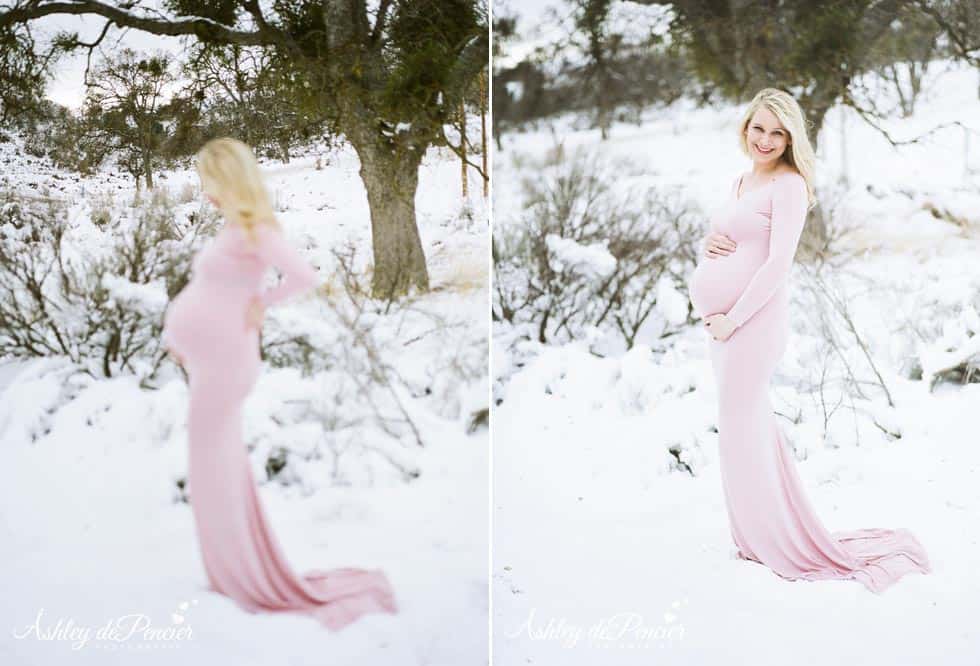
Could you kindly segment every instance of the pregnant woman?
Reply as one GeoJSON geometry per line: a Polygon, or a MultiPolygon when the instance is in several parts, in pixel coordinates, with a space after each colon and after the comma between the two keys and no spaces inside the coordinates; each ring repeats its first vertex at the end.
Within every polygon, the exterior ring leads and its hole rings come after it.
{"type": "Polygon", "coordinates": [[[753,170],[734,181],[726,204],[713,216],[706,249],[688,285],[692,306],[710,334],[710,352],[719,395],[718,425],[720,466],[731,534],[741,559],[759,562],[787,580],[854,579],[878,594],[906,573],[931,571],[925,549],[908,530],[876,528],[830,533],[822,524],[806,496],[789,447],[769,401],[768,384],[789,338],[789,273],[813,196],[814,153],[806,134],[803,115],[795,99],[783,91],[770,88],[761,90],[750,104],[739,127],[741,149],[753,160],[753,170]]]}
{"type": "Polygon", "coordinates": [[[222,230],[193,260],[191,281],[170,305],[165,316],[163,340],[170,353],[188,372],[190,393],[188,419],[189,456],[188,487],[201,553],[210,589],[227,596],[248,612],[298,612],[311,614],[330,629],[338,630],[367,612],[398,612],[389,583],[382,571],[348,568],[315,570],[298,577],[290,567],[268,523],[257,490],[243,441],[241,407],[260,372],[259,329],[264,309],[312,288],[317,274],[284,239],[275,219],[256,159],[247,144],[226,137],[208,142],[196,156],[203,191],[227,218],[222,230]],[[263,274],[271,266],[284,274],[280,285],[261,291],[263,274]]]}

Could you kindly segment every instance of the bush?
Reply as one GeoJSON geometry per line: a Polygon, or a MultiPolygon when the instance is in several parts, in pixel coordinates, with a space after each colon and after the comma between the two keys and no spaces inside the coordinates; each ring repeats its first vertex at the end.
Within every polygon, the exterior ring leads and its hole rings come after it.
{"type": "Polygon", "coordinates": [[[39,158],[49,158],[55,166],[89,176],[103,163],[111,147],[98,127],[98,119],[90,116],[82,116],[62,106],[53,103],[46,107],[44,116],[25,132],[24,137],[25,152],[39,158]]]}
{"type": "MultiPolygon", "coordinates": [[[[631,187],[632,176],[644,177],[627,162],[613,163],[581,150],[568,157],[560,147],[540,163],[525,166],[532,175],[524,180],[522,210],[526,211],[519,222],[495,227],[493,251],[494,279],[494,320],[533,324],[539,342],[565,341],[597,334],[614,336],[630,347],[656,310],[663,280],[671,289],[686,293],[685,278],[695,263],[698,237],[696,208],[676,194],[647,185],[631,187]]],[[[672,325],[662,318],[659,335],[668,334],[672,325]]]]}
{"type": "Polygon", "coordinates": [[[173,203],[164,191],[154,192],[150,198],[136,201],[133,207],[117,211],[100,204],[97,225],[87,220],[74,224],[67,221],[67,202],[48,196],[28,200],[11,191],[0,192],[0,358],[66,357],[91,376],[109,377],[130,372],[145,380],[155,374],[165,354],[160,345],[162,317],[168,302],[187,283],[192,256],[203,236],[211,234],[216,218],[195,212],[178,221],[173,203]]]}

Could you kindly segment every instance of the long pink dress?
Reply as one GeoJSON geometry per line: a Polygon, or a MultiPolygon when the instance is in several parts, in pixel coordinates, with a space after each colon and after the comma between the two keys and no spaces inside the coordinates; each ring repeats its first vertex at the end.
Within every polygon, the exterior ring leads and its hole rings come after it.
{"type": "Polygon", "coordinates": [[[710,352],[719,395],[718,425],[720,466],[731,534],[741,559],[760,562],[785,579],[855,579],[879,594],[906,573],[931,571],[925,549],[908,530],[873,528],[830,533],[822,524],[806,496],[791,451],[771,405],[768,392],[770,378],[787,345],[789,334],[789,273],[806,218],[807,195],[804,179],[793,171],[773,176],[765,185],[740,194],[741,176],[733,186],[728,200],[711,219],[711,229],[733,238],[738,248],[728,256],[708,258],[702,254],[688,287],[692,305],[698,317],[724,312],[738,328],[725,342],[709,337],[710,352]]]}
{"type": "Polygon", "coordinates": [[[349,568],[310,571],[298,577],[289,565],[269,525],[259,497],[243,441],[241,408],[260,372],[258,329],[246,323],[247,304],[257,296],[268,308],[315,285],[316,273],[274,228],[261,224],[253,241],[238,225],[226,224],[213,240],[194,258],[190,283],[173,301],[165,314],[163,338],[166,346],[181,357],[189,376],[190,400],[188,418],[189,457],[188,486],[202,558],[211,589],[229,597],[248,612],[309,612],[331,630],[338,630],[368,612],[398,612],[390,585],[383,571],[349,568]],[[263,274],[272,265],[284,274],[278,286],[261,290],[263,274]]]}

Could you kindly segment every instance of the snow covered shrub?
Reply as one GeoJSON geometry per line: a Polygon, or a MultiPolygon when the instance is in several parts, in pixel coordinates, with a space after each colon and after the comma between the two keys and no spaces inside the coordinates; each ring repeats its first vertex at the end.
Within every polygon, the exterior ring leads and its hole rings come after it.
{"type": "Polygon", "coordinates": [[[980,293],[974,293],[972,299],[949,306],[935,303],[932,316],[923,318],[926,330],[916,331],[917,337],[914,344],[914,364],[912,370],[918,378],[929,382],[930,392],[941,382],[966,383],[980,383],[980,293]]]}
{"type": "Polygon", "coordinates": [[[34,157],[41,158],[47,156],[47,149],[45,143],[45,133],[36,132],[27,134],[24,138],[23,145],[23,149],[25,153],[34,157]]]}
{"type": "Polygon", "coordinates": [[[101,193],[96,194],[91,197],[90,212],[90,221],[96,226],[104,230],[112,221],[113,209],[115,201],[111,191],[106,191],[101,193]]]}
{"type": "Polygon", "coordinates": [[[433,427],[435,415],[455,423],[454,428],[472,432],[488,421],[486,331],[454,316],[455,312],[439,312],[439,299],[429,295],[392,300],[371,298],[370,275],[354,270],[356,250],[349,244],[331,249],[333,272],[311,300],[269,311],[262,340],[264,357],[274,369],[265,375],[256,390],[256,405],[261,405],[276,426],[271,427],[256,414],[257,449],[253,454],[263,461],[266,478],[312,490],[322,484],[355,485],[410,481],[420,475],[419,460],[424,448],[439,444],[446,426],[433,427]]]}
{"type": "Polygon", "coordinates": [[[93,378],[78,372],[74,365],[62,358],[58,359],[53,358],[41,360],[27,367],[15,377],[15,387],[8,389],[0,402],[0,432],[13,441],[23,441],[38,442],[49,435],[59,414],[59,410],[72,401],[92,384],[93,378]]]}
{"type": "Polygon", "coordinates": [[[824,362],[820,369],[820,383],[810,389],[824,391],[823,384],[835,385],[861,399],[884,398],[891,406],[893,398],[883,377],[882,358],[877,360],[870,325],[864,323],[854,295],[848,292],[854,286],[846,284],[846,273],[835,273],[834,267],[813,266],[803,263],[798,263],[799,287],[794,294],[809,331],[817,334],[824,352],[824,362]]]}
{"type": "Polygon", "coordinates": [[[521,220],[495,228],[493,251],[495,285],[493,315],[495,320],[533,326],[537,340],[543,343],[579,339],[611,338],[630,348],[646,326],[653,337],[662,337],[688,321],[687,299],[677,290],[685,290],[685,276],[694,266],[699,235],[696,207],[676,192],[655,187],[627,161],[613,162],[581,150],[567,156],[561,148],[526,169],[534,175],[523,179],[523,214],[521,220]]]}
{"type": "Polygon", "coordinates": [[[395,300],[371,298],[369,277],[355,272],[355,248],[349,245],[331,250],[336,271],[318,294],[319,310],[302,312],[286,308],[271,314],[262,342],[264,358],[274,367],[296,367],[306,375],[331,376],[330,383],[339,388],[339,395],[354,398],[396,439],[406,436],[422,445],[406,406],[409,398],[426,398],[435,413],[450,419],[465,418],[471,427],[480,422],[488,405],[470,393],[485,393],[487,336],[479,329],[472,335],[460,335],[461,330],[471,330],[423,303],[424,299],[408,297],[395,300]],[[399,353],[392,354],[390,349],[411,351],[410,359],[399,353]]]}
{"type": "Polygon", "coordinates": [[[165,355],[159,344],[162,316],[169,299],[186,284],[192,255],[200,238],[213,230],[214,218],[192,213],[184,220],[178,220],[171,200],[164,191],[154,192],[150,198],[138,199],[133,207],[108,210],[100,203],[98,225],[89,220],[69,221],[67,203],[47,196],[40,201],[24,199],[12,191],[0,193],[0,357],[26,358],[64,356],[89,375],[109,377],[128,372],[146,380],[154,374],[165,355]]]}
{"type": "Polygon", "coordinates": [[[199,191],[198,186],[191,182],[185,182],[180,189],[177,197],[177,201],[182,204],[189,203],[195,201],[199,195],[199,191]]]}
{"type": "Polygon", "coordinates": [[[902,421],[896,408],[904,383],[901,379],[925,382],[931,392],[940,382],[980,383],[980,295],[975,277],[952,278],[943,268],[906,275],[868,272],[862,265],[840,253],[832,253],[833,263],[797,263],[794,296],[794,339],[787,362],[798,404],[810,403],[803,412],[814,414],[826,447],[836,447],[843,443],[902,438],[902,421]]]}

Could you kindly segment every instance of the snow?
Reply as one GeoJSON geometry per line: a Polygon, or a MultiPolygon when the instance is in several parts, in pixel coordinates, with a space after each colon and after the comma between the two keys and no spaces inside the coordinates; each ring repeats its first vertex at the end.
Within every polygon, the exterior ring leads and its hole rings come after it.
{"type": "MultiPolygon", "coordinates": [[[[494,399],[492,614],[494,663],[516,664],[800,664],[857,663],[880,666],[938,663],[964,666],[980,662],[980,572],[980,458],[974,417],[980,401],[980,384],[930,383],[929,373],[978,352],[977,309],[980,305],[980,157],[977,153],[977,70],[938,61],[930,67],[925,94],[913,117],[883,122],[901,140],[954,121],[919,143],[895,147],[846,109],[832,108],[826,119],[818,150],[818,195],[847,233],[839,244],[839,270],[825,269],[826,288],[842,299],[892,399],[890,403],[866,357],[839,318],[831,324],[840,351],[828,346],[804,269],[794,266],[792,338],[773,380],[771,397],[812,503],[828,528],[905,527],[923,541],[935,571],[928,576],[909,575],[878,597],[854,581],[786,582],[762,566],[734,558],[718,466],[715,385],[704,330],[692,324],[663,339],[660,326],[647,326],[628,351],[597,354],[590,335],[564,344],[540,344],[533,324],[493,323],[491,359],[494,399]],[[843,383],[845,360],[866,384],[861,397],[843,383]],[[964,125],[972,133],[971,148],[964,146],[964,125]],[[821,390],[821,369],[832,371],[821,390]],[[924,379],[910,378],[917,364],[924,379]]],[[[494,233],[504,235],[526,223],[523,179],[540,179],[539,161],[560,139],[567,156],[581,146],[609,158],[629,158],[642,177],[632,182],[678,191],[699,207],[704,224],[748,162],[737,148],[735,127],[741,107],[700,108],[684,98],[665,109],[648,109],[639,125],[615,123],[606,142],[586,117],[571,114],[540,122],[537,130],[505,134],[494,162],[494,233]]],[[[657,317],[674,325],[684,322],[688,304],[672,278],[657,284],[657,317]]],[[[513,54],[538,38],[537,34],[511,48],[513,54]]]]}
{"type": "Polygon", "coordinates": [[[603,243],[588,244],[582,244],[572,239],[563,238],[555,234],[548,234],[545,240],[549,249],[553,253],[551,257],[552,269],[558,272],[569,270],[588,277],[597,278],[607,277],[615,268],[616,260],[603,243]]]}
{"type": "MultiPolygon", "coordinates": [[[[486,426],[467,432],[472,414],[486,407],[488,204],[475,186],[466,201],[461,198],[458,160],[448,151],[433,149],[424,158],[416,204],[433,289],[404,308],[365,313],[361,326],[393,380],[390,394],[368,383],[374,407],[343,369],[365,363],[366,349],[353,343],[330,309],[315,298],[297,300],[267,313],[265,335],[301,334],[323,346],[317,360],[335,365],[304,374],[298,368],[266,366],[243,411],[246,439],[263,504],[295,570],[349,566],[383,569],[390,578],[401,610],[397,615],[371,614],[334,635],[308,616],[249,615],[224,596],[208,592],[190,509],[176,483],[186,475],[186,384],[176,368],[167,363],[159,377],[142,388],[134,376],[93,379],[58,358],[0,362],[0,440],[9,474],[0,493],[0,534],[5,544],[0,582],[6,597],[0,617],[6,636],[0,643],[0,662],[21,664],[78,663],[278,663],[287,658],[291,664],[353,663],[460,664],[487,653],[489,440],[486,426]],[[387,425],[399,438],[384,433],[374,409],[390,417],[398,401],[417,428],[423,447],[398,422],[387,425]],[[265,459],[280,446],[289,446],[289,462],[281,475],[266,482],[265,459]],[[118,641],[97,638],[98,630],[116,621],[123,625],[118,641]],[[152,632],[190,627],[190,639],[152,632]],[[37,623],[45,639],[29,628],[37,623]]],[[[337,265],[331,249],[353,246],[355,271],[362,272],[371,259],[369,210],[353,150],[315,147],[286,165],[262,160],[285,233],[328,281],[337,265]]],[[[28,189],[32,182],[71,202],[69,243],[79,255],[103,253],[103,237],[89,219],[97,201],[113,192],[115,206],[125,207],[133,196],[130,179],[105,171],[85,180],[24,155],[16,142],[0,144],[4,186],[28,189]]],[[[158,312],[165,299],[162,285],[142,286],[110,274],[103,280],[114,296],[158,312]]],[[[172,192],[195,191],[199,180],[192,168],[160,172],[158,182],[172,192]]],[[[200,208],[201,200],[188,200],[178,207],[183,214],[200,208]]]]}
{"type": "Polygon", "coordinates": [[[677,288],[672,279],[664,276],[658,282],[657,306],[664,318],[673,326],[679,326],[685,322],[687,315],[687,299],[677,288]]]}
{"type": "Polygon", "coordinates": [[[166,307],[168,301],[166,287],[161,281],[156,281],[151,284],[137,284],[117,275],[104,274],[102,278],[102,284],[113,300],[129,302],[140,307],[148,312],[154,312],[166,307]]]}

